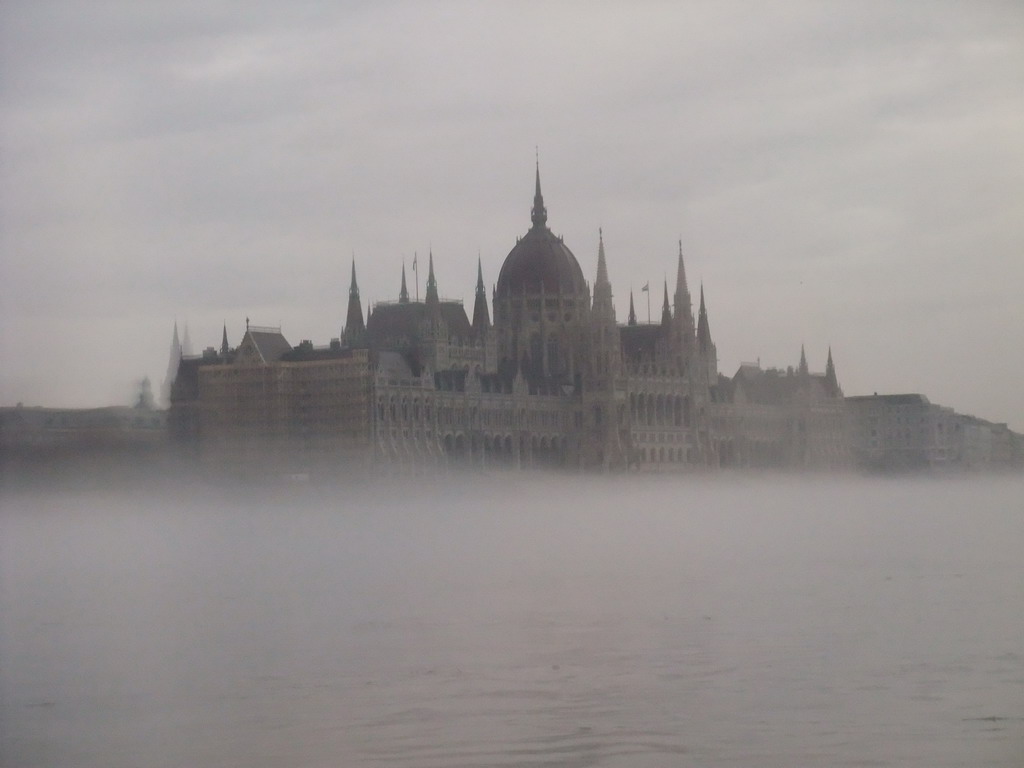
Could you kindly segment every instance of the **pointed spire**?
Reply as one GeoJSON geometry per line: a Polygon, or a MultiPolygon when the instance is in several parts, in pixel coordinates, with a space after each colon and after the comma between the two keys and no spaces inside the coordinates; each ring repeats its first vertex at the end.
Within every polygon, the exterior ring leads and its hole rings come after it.
{"type": "Polygon", "coordinates": [[[427,306],[439,306],[439,299],[432,258],[432,248],[429,253],[428,270],[428,275],[426,289],[426,297],[425,301],[427,306]]]}
{"type": "MultiPolygon", "coordinates": [[[[688,289],[685,271],[682,248],[682,242],[680,238],[678,256],[677,275],[674,299],[675,313],[675,319],[685,325],[692,324],[692,307],[691,298],[688,289]]],[[[693,325],[688,325],[691,329],[693,325]]]]}
{"type": "Polygon", "coordinates": [[[222,342],[220,352],[222,357],[226,358],[229,353],[230,349],[227,336],[226,327],[226,320],[223,327],[222,342]]]}
{"type": "Polygon", "coordinates": [[[842,394],[838,383],[832,356],[831,348],[829,345],[825,376],[825,385],[829,395],[834,396],[842,394]]]}
{"type": "Polygon", "coordinates": [[[356,336],[366,330],[361,307],[360,295],[357,281],[355,263],[353,256],[351,272],[351,279],[349,293],[349,299],[345,330],[345,337],[351,342],[356,340],[356,336]]]}
{"type": "Polygon", "coordinates": [[[474,309],[472,327],[474,334],[478,336],[489,328],[490,324],[490,320],[485,289],[482,274],[482,264],[478,254],[478,277],[476,287],[474,309]]]}
{"type": "Polygon", "coordinates": [[[671,323],[672,317],[667,284],[667,276],[664,281],[664,293],[662,315],[662,325],[668,327],[671,323]]]}
{"type": "Polygon", "coordinates": [[[800,375],[805,376],[809,375],[809,370],[807,361],[805,351],[804,345],[802,343],[801,348],[800,361],[798,371],[800,375]]]}
{"type": "Polygon", "coordinates": [[[633,292],[631,288],[630,292],[630,296],[629,313],[627,322],[629,326],[637,326],[637,317],[635,312],[634,303],[633,292]]]}
{"type": "Polygon", "coordinates": [[[409,294],[407,289],[405,263],[403,258],[401,277],[401,282],[399,298],[399,303],[409,303],[409,294]]]}
{"type": "Polygon", "coordinates": [[[182,350],[179,338],[176,320],[174,325],[167,370],[161,391],[161,399],[163,403],[170,404],[171,391],[176,377],[182,354],[182,350]]]}
{"type": "Polygon", "coordinates": [[[700,291],[700,300],[698,318],[697,336],[699,348],[703,352],[708,352],[712,346],[712,342],[704,295],[703,285],[701,282],[700,291]]]}
{"type": "Polygon", "coordinates": [[[535,194],[533,206],[531,213],[531,218],[534,228],[543,229],[546,225],[547,217],[547,213],[542,196],[539,172],[539,153],[536,160],[536,169],[535,194]]]}
{"type": "Polygon", "coordinates": [[[608,274],[603,237],[603,232],[599,227],[599,239],[597,273],[593,288],[593,308],[596,312],[600,312],[602,321],[613,320],[614,311],[612,305],[612,292],[608,274]]]}

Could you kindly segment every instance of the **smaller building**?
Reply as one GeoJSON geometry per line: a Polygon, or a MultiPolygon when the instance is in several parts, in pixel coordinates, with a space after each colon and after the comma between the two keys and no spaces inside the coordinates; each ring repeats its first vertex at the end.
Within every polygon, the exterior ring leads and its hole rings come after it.
{"type": "Polygon", "coordinates": [[[850,427],[851,445],[857,465],[866,470],[882,471],[966,469],[971,470],[1006,469],[1022,466],[1021,436],[1009,430],[1006,424],[992,423],[976,417],[956,413],[953,409],[932,403],[922,394],[904,394],[859,396],[846,398],[850,427]]]}
{"type": "Polygon", "coordinates": [[[342,347],[338,339],[321,348],[306,340],[292,348],[278,328],[249,326],[237,349],[229,349],[225,343],[219,353],[210,347],[198,358],[182,358],[172,393],[171,434],[187,450],[196,450],[206,467],[215,473],[250,476],[267,472],[279,476],[334,473],[342,469],[357,471],[368,462],[371,454],[370,370],[366,351],[342,347]]]}
{"type": "Polygon", "coordinates": [[[721,376],[713,390],[712,423],[720,464],[724,467],[811,469],[845,469],[851,465],[844,400],[829,349],[825,373],[810,373],[805,354],[802,348],[800,362],[796,369],[761,368],[760,363],[743,363],[731,379],[721,376]]]}
{"type": "Polygon", "coordinates": [[[65,408],[23,407],[0,407],[0,476],[5,480],[59,482],[79,472],[108,477],[111,472],[128,477],[139,474],[147,467],[163,459],[167,442],[167,412],[140,405],[136,407],[118,406],[77,409],[65,408]]]}

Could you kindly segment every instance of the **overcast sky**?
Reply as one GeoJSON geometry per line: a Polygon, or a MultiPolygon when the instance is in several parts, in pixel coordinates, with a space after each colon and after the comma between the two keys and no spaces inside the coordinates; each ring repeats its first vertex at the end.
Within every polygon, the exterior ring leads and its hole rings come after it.
{"type": "Polygon", "coordinates": [[[1013,2],[742,3],[220,2],[131,3],[8,1],[0,5],[2,164],[0,168],[0,404],[81,406],[130,402],[133,383],[147,374],[160,391],[174,322],[187,323],[195,348],[219,344],[223,321],[236,345],[246,324],[281,325],[288,340],[327,343],[344,321],[353,252],[364,302],[397,298],[402,261],[433,251],[440,293],[472,303],[478,253],[489,289],[506,254],[529,226],[536,145],[551,229],[561,234],[592,281],[601,226],[619,318],[624,321],[632,285],[639,315],[647,316],[643,283],[653,287],[652,316],[659,316],[662,279],[672,280],[680,238],[694,295],[703,279],[721,372],[731,376],[741,361],[794,366],[804,343],[812,370],[823,370],[829,344],[845,394],[924,392],[934,401],[1024,430],[1024,5],[1013,2]]]}

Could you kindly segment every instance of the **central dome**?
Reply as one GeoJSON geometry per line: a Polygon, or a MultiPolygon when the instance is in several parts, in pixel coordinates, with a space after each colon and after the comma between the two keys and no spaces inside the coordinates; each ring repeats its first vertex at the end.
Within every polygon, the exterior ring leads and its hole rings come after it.
{"type": "Polygon", "coordinates": [[[576,258],[560,238],[554,235],[546,225],[547,214],[541,193],[538,167],[536,179],[536,188],[532,218],[533,226],[517,243],[509,253],[503,264],[497,281],[496,294],[500,297],[524,293],[533,294],[540,293],[542,285],[545,293],[581,294],[585,292],[586,286],[582,271],[576,258]]]}

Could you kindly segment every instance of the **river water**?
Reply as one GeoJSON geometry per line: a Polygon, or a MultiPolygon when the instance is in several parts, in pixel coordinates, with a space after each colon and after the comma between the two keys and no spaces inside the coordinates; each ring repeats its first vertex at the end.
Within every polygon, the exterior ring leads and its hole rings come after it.
{"type": "Polygon", "coordinates": [[[186,484],[145,493],[98,490],[0,493],[0,765],[13,767],[328,766],[1023,766],[1024,762],[1024,479],[880,480],[722,476],[711,479],[564,478],[505,474],[424,484],[226,488],[186,484]]]}

